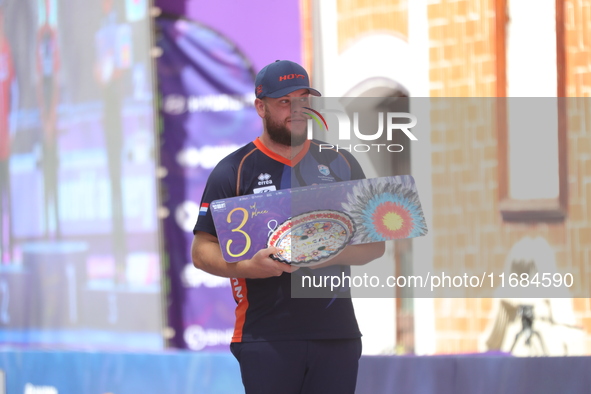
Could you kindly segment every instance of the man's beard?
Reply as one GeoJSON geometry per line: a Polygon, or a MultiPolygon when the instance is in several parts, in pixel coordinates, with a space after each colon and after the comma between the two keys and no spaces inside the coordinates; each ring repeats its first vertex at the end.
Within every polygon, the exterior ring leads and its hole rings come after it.
{"type": "Polygon", "coordinates": [[[279,144],[286,146],[300,146],[305,142],[307,138],[307,134],[303,133],[300,135],[294,134],[292,135],[291,131],[283,124],[281,124],[272,120],[268,113],[265,116],[265,121],[266,129],[272,141],[279,144]]]}

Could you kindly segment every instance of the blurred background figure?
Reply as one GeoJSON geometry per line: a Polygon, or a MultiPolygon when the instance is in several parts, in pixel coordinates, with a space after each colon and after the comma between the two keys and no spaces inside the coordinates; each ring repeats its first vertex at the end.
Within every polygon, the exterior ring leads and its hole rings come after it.
{"type": "Polygon", "coordinates": [[[11,199],[10,176],[10,147],[15,131],[15,119],[14,115],[18,102],[18,87],[10,45],[5,35],[4,14],[4,1],[0,1],[0,262],[5,264],[11,261],[13,242],[12,238],[11,199]]]}
{"type": "MultiPolygon", "coordinates": [[[[484,350],[508,352],[516,356],[565,356],[582,355],[584,348],[584,333],[582,327],[577,327],[570,291],[564,286],[557,291],[539,286],[540,298],[504,298],[507,294],[500,287],[496,291],[492,312],[492,323],[485,336],[484,350]],[[550,295],[554,298],[544,298],[543,293],[550,295]]],[[[558,272],[554,252],[546,240],[541,237],[525,237],[516,243],[509,252],[504,269],[506,279],[511,274],[528,274],[530,279],[538,272],[540,280],[544,273],[554,274],[558,272]]],[[[529,289],[527,294],[532,294],[529,289]]]]}
{"type": "Polygon", "coordinates": [[[121,46],[120,25],[118,21],[118,12],[112,0],[103,0],[102,7],[103,15],[100,28],[95,37],[97,59],[95,69],[95,77],[102,91],[103,109],[102,119],[103,123],[103,132],[108,164],[108,174],[110,182],[111,198],[112,244],[117,270],[117,277],[119,282],[124,281],[127,250],[124,219],[122,191],[122,153],[123,145],[122,122],[123,100],[122,78],[124,70],[123,64],[124,60],[121,46]]]}
{"type": "Polygon", "coordinates": [[[40,111],[40,120],[43,134],[42,153],[42,165],[44,180],[45,234],[47,238],[53,237],[57,238],[61,237],[60,225],[58,185],[59,162],[58,143],[57,111],[59,88],[60,55],[59,50],[57,30],[51,23],[52,0],[44,0],[39,6],[39,13],[42,21],[37,32],[36,51],[36,58],[38,78],[37,83],[37,92],[40,111]]]}

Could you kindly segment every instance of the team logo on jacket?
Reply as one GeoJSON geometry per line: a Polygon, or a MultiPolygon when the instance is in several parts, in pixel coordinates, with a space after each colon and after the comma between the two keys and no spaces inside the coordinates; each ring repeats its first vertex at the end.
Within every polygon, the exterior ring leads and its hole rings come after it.
{"type": "Polygon", "coordinates": [[[267,173],[261,173],[258,177],[257,179],[259,180],[258,184],[259,186],[266,185],[270,185],[274,182],[271,179],[271,175],[267,173]]]}
{"type": "Polygon", "coordinates": [[[318,167],[319,171],[322,175],[327,176],[330,174],[330,169],[325,165],[318,165],[318,167]]]}

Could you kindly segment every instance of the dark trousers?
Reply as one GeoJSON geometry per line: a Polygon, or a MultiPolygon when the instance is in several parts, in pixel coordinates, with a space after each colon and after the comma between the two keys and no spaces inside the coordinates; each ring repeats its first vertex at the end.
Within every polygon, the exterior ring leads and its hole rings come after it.
{"type": "Polygon", "coordinates": [[[358,362],[361,355],[361,339],[339,339],[333,340],[281,341],[259,342],[231,343],[231,351],[239,362],[243,383],[247,394],[354,394],[358,370],[358,362]]]}

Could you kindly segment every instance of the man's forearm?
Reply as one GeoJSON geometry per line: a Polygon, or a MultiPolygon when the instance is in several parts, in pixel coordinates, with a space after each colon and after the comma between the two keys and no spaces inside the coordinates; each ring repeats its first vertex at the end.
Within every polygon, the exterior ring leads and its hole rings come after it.
{"type": "Polygon", "coordinates": [[[218,243],[206,236],[200,235],[199,234],[194,237],[191,249],[192,261],[195,267],[216,276],[232,278],[240,277],[238,270],[238,263],[228,263],[223,258],[218,243]]]}
{"type": "Polygon", "coordinates": [[[259,250],[252,258],[239,261],[235,263],[229,263],[224,260],[216,237],[210,234],[198,231],[194,238],[191,250],[192,260],[195,267],[211,274],[224,277],[233,278],[265,278],[282,275],[285,272],[290,273],[298,269],[297,268],[271,259],[270,255],[278,252],[279,248],[271,247],[259,250]]]}
{"type": "Polygon", "coordinates": [[[374,243],[360,244],[347,246],[344,250],[333,258],[323,263],[313,267],[313,269],[325,267],[333,265],[364,265],[382,256],[385,251],[385,242],[376,242],[374,243]]]}

